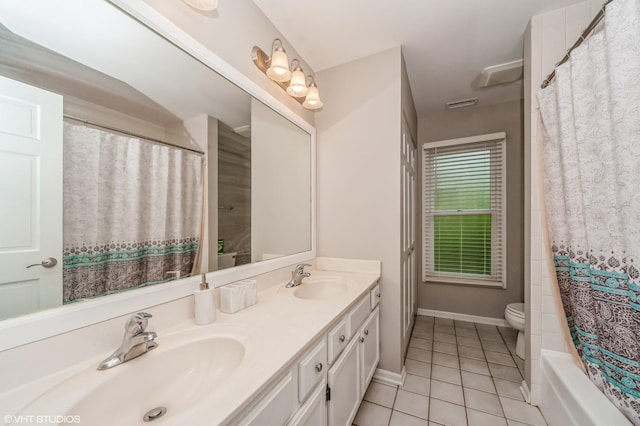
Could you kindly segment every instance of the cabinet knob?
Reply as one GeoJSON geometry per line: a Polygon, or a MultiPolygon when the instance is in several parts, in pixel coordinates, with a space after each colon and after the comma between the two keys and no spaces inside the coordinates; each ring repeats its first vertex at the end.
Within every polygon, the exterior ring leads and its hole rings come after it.
{"type": "Polygon", "coordinates": [[[369,334],[368,329],[365,329],[364,332],[365,335],[368,335],[369,334]]]}
{"type": "Polygon", "coordinates": [[[364,339],[365,341],[364,337],[360,337],[359,341],[362,343],[364,343],[364,339]]]}
{"type": "Polygon", "coordinates": [[[346,336],[343,334],[344,335],[340,335],[339,340],[340,342],[344,342],[346,340],[346,336]]]}
{"type": "Polygon", "coordinates": [[[323,364],[321,363],[317,363],[315,367],[315,368],[317,372],[321,372],[323,368],[323,364]]]}
{"type": "Polygon", "coordinates": [[[381,296],[380,292],[377,292],[376,295],[376,297],[380,298],[381,296]]]}

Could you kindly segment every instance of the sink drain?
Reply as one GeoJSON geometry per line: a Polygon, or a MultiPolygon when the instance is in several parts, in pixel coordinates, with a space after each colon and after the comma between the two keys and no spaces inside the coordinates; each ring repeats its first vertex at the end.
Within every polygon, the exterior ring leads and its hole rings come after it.
{"type": "Polygon", "coordinates": [[[143,415],[143,420],[146,422],[150,422],[155,420],[163,416],[167,411],[166,407],[161,406],[152,409],[145,413],[144,417],[143,415]]]}

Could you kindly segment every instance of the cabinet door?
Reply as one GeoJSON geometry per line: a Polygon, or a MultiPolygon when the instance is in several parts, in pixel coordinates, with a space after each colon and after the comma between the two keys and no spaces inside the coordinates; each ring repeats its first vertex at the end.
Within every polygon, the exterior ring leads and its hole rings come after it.
{"type": "Polygon", "coordinates": [[[327,382],[324,380],[317,386],[307,401],[298,411],[288,425],[291,426],[327,426],[327,408],[325,403],[327,382]]]}
{"type": "Polygon", "coordinates": [[[297,384],[293,372],[290,371],[276,384],[271,392],[263,398],[251,412],[243,419],[238,423],[242,426],[283,425],[294,411],[296,407],[297,399],[297,384]]]}
{"type": "Polygon", "coordinates": [[[328,383],[330,390],[330,399],[328,402],[328,422],[329,426],[338,426],[351,425],[355,416],[361,400],[360,377],[360,368],[359,339],[354,338],[340,356],[328,373],[328,383]]]}
{"type": "Polygon", "coordinates": [[[374,374],[379,361],[379,308],[376,308],[362,326],[359,339],[361,362],[361,392],[363,397],[374,374]]]}

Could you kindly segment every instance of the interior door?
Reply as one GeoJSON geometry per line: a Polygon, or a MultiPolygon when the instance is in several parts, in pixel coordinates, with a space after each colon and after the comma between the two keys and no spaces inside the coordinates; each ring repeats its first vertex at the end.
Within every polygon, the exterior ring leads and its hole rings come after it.
{"type": "Polygon", "coordinates": [[[0,319],[11,317],[62,304],[62,174],[63,100],[62,96],[0,76],[0,319]]]}
{"type": "Polygon", "coordinates": [[[416,296],[417,286],[416,275],[416,228],[415,224],[416,194],[416,147],[407,123],[403,116],[402,131],[402,148],[401,165],[402,169],[401,194],[402,198],[401,203],[401,286],[403,329],[403,340],[409,339],[417,304],[416,296]]]}

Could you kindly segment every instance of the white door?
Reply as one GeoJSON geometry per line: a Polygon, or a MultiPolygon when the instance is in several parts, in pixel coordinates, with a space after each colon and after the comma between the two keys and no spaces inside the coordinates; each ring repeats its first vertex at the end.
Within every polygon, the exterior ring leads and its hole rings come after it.
{"type": "Polygon", "coordinates": [[[361,401],[359,353],[359,347],[360,343],[357,335],[355,335],[350,343],[329,371],[327,376],[330,393],[330,398],[328,402],[328,426],[344,426],[351,425],[361,401]]]}
{"type": "Polygon", "coordinates": [[[380,358],[379,341],[379,308],[376,308],[362,326],[360,336],[362,337],[360,347],[361,355],[361,396],[363,397],[374,374],[380,358]]]}
{"type": "Polygon", "coordinates": [[[407,123],[403,116],[402,131],[402,175],[401,190],[402,194],[401,215],[402,244],[401,251],[401,284],[402,310],[404,339],[408,338],[412,328],[417,303],[416,296],[416,275],[416,235],[415,219],[416,197],[416,147],[407,123]]]}
{"type": "Polygon", "coordinates": [[[326,380],[322,380],[321,384],[317,386],[307,401],[298,411],[292,420],[287,424],[290,426],[327,426],[326,390],[327,384],[326,380]]]}
{"type": "Polygon", "coordinates": [[[0,319],[7,318],[62,304],[62,172],[63,100],[62,96],[15,81],[0,76],[0,319]],[[54,261],[46,262],[48,258],[55,259],[56,265],[50,266],[54,261]],[[42,266],[43,259],[48,266],[42,266]]]}

